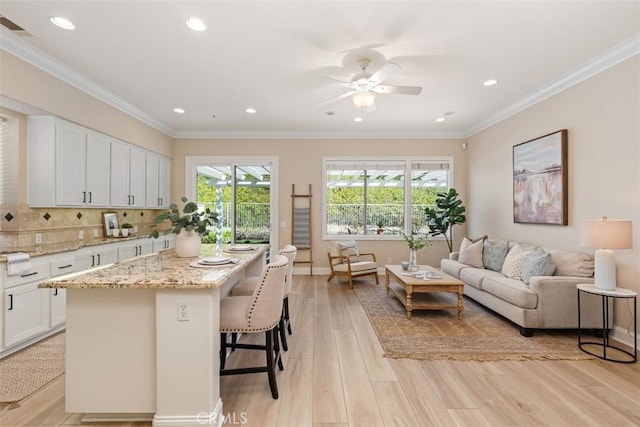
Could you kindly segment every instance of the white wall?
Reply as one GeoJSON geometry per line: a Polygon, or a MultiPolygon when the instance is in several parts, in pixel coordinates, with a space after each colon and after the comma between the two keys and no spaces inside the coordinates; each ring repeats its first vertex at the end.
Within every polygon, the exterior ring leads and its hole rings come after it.
{"type": "MultiPolygon", "coordinates": [[[[629,219],[633,221],[634,235],[634,250],[616,250],[619,286],[640,291],[640,57],[637,55],[469,138],[468,145],[468,232],[473,236],[487,233],[489,237],[525,241],[546,246],[593,253],[593,249],[581,247],[579,240],[579,224],[582,219],[595,219],[606,216],[612,219],[629,219]],[[512,192],[512,146],[555,131],[568,128],[569,226],[517,224],[513,223],[512,192]]],[[[617,304],[615,322],[620,327],[629,328],[630,312],[626,305],[617,304]]]]}

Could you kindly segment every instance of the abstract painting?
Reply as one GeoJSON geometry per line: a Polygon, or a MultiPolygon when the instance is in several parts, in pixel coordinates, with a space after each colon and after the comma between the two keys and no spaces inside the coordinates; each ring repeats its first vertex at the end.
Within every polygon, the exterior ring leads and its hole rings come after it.
{"type": "Polygon", "coordinates": [[[565,129],[513,146],[513,193],[514,223],[523,223],[563,225],[568,225],[568,200],[567,189],[568,185],[567,166],[567,130],[565,129]]]}

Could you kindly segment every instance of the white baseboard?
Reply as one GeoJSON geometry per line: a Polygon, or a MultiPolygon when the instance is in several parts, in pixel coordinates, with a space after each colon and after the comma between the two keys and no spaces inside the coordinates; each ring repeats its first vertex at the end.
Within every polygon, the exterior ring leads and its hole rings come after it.
{"type": "Polygon", "coordinates": [[[185,426],[189,425],[194,426],[212,425],[213,426],[222,427],[224,420],[224,416],[222,412],[222,401],[219,399],[211,412],[203,412],[193,415],[174,415],[170,416],[154,415],[153,420],[153,426],[185,426]]]}
{"type": "MultiPolygon", "coordinates": [[[[634,337],[632,331],[626,329],[616,325],[615,324],[610,333],[610,338],[621,343],[626,345],[633,349],[634,345],[634,337]]],[[[636,333],[636,343],[638,338],[636,333]]]]}

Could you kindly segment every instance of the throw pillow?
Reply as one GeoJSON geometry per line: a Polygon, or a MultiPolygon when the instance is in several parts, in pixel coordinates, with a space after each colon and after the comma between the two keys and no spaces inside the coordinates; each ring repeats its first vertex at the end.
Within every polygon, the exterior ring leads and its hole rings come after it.
{"type": "Polygon", "coordinates": [[[483,261],[482,257],[483,247],[483,239],[473,242],[465,237],[462,242],[460,248],[458,262],[478,268],[483,268],[483,261]]]}
{"type": "Polygon", "coordinates": [[[349,257],[349,262],[359,262],[360,260],[359,252],[357,243],[353,240],[348,240],[350,241],[340,242],[341,255],[349,257]]]}
{"type": "Polygon", "coordinates": [[[501,272],[505,259],[509,250],[509,246],[508,241],[504,240],[493,241],[485,240],[483,250],[483,264],[485,268],[498,272],[501,272]]]}
{"type": "Polygon", "coordinates": [[[505,276],[514,279],[521,279],[521,273],[522,265],[527,257],[533,253],[533,250],[525,251],[517,244],[515,244],[508,253],[504,261],[501,272],[505,276]]]}
{"type": "Polygon", "coordinates": [[[555,270],[556,266],[552,259],[551,253],[547,253],[541,248],[537,248],[532,254],[527,257],[522,265],[521,272],[521,278],[526,285],[529,285],[530,278],[534,276],[551,276],[555,270]]]}

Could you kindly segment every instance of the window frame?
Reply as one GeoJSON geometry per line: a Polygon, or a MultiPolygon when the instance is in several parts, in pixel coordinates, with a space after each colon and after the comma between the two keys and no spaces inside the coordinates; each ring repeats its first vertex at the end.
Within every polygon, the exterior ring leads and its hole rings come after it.
{"type": "MultiPolygon", "coordinates": [[[[402,235],[392,234],[346,234],[348,235],[339,234],[333,235],[327,234],[327,208],[328,204],[327,183],[327,165],[333,162],[375,163],[404,162],[405,166],[404,193],[404,233],[408,233],[411,222],[412,180],[412,165],[416,163],[444,163],[448,164],[447,176],[447,187],[443,191],[455,187],[453,180],[455,175],[454,172],[454,156],[408,156],[362,157],[326,156],[322,158],[322,214],[321,218],[322,236],[322,240],[373,240],[386,241],[403,240],[402,235]]],[[[435,240],[443,239],[443,236],[431,236],[430,239],[435,240]]]]}

